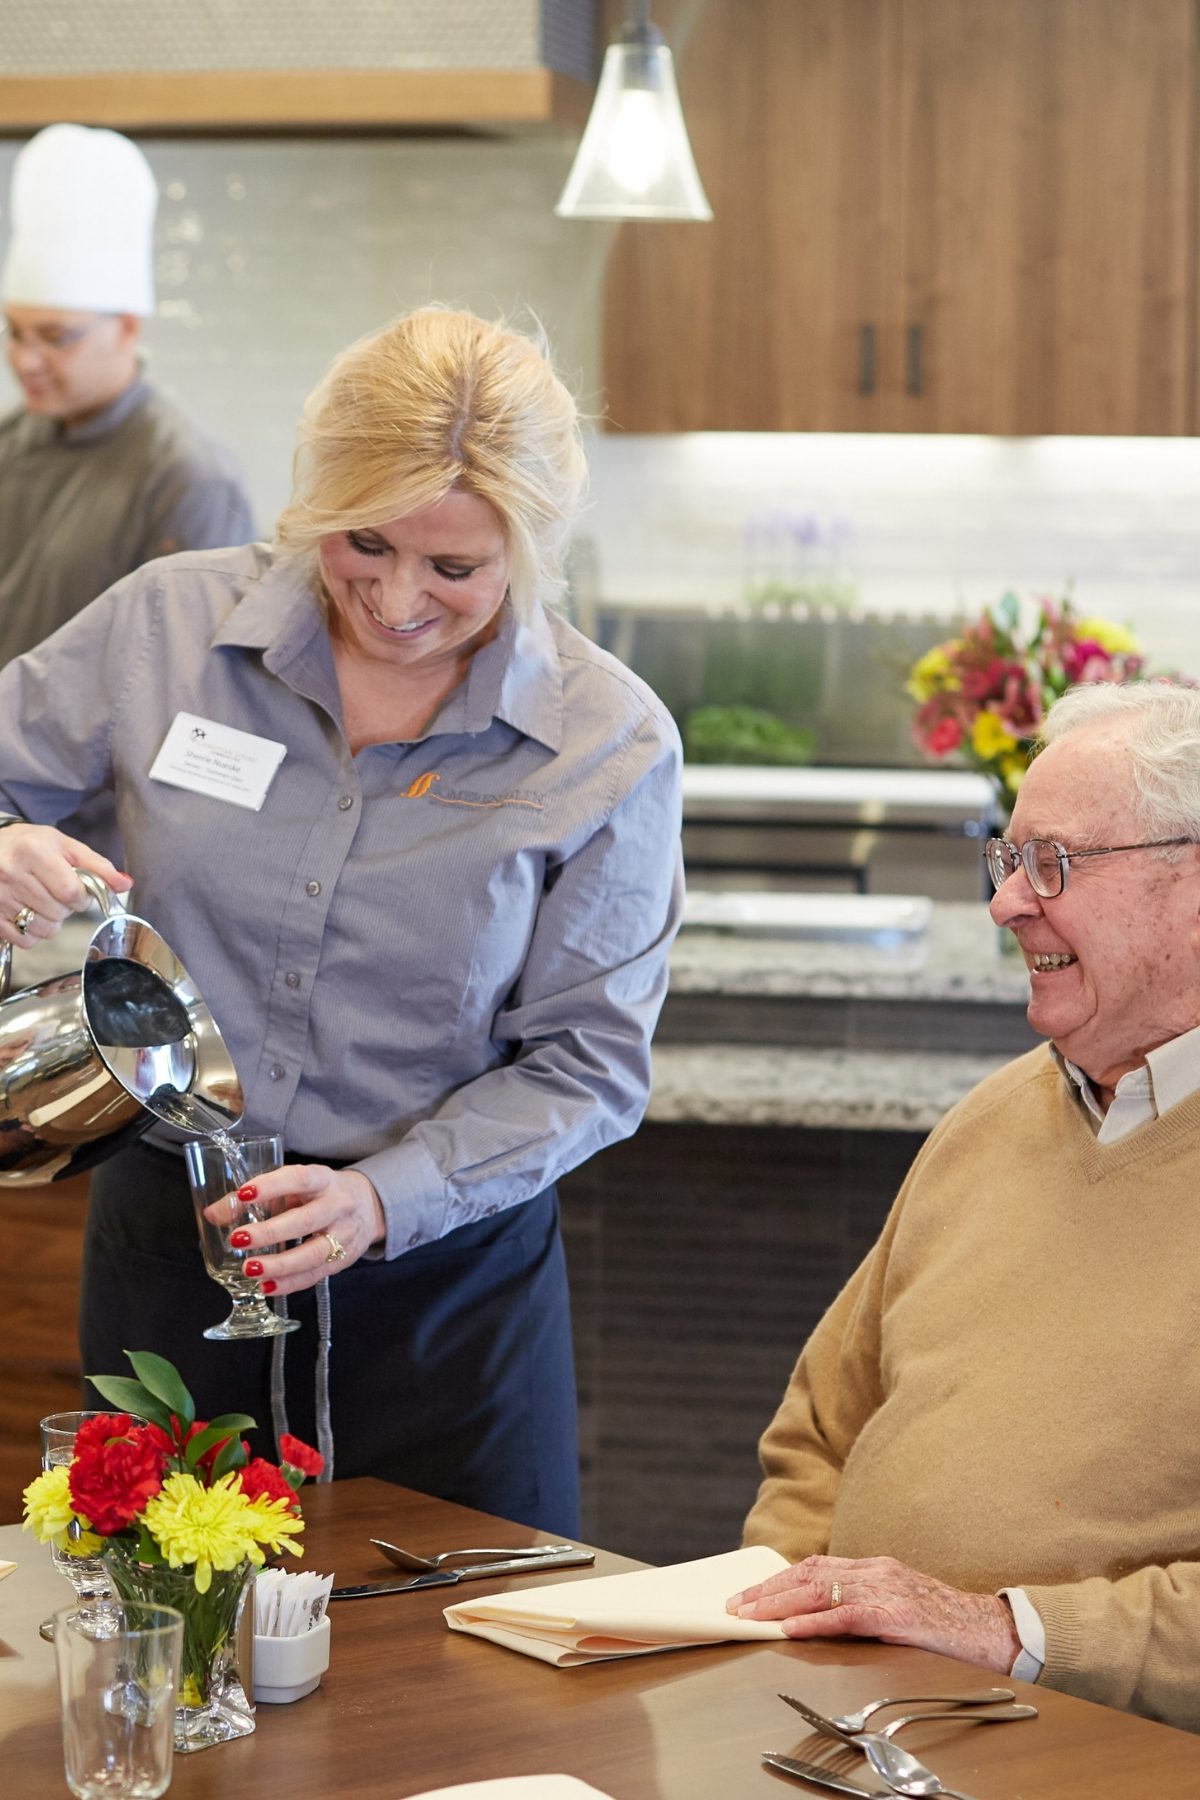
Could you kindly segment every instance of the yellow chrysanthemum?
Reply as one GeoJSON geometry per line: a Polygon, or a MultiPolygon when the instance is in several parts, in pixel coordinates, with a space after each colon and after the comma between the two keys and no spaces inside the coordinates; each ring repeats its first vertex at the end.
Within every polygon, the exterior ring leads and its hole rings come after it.
{"type": "Polygon", "coordinates": [[[1073,632],[1077,639],[1094,641],[1109,654],[1115,656],[1140,655],[1140,645],[1130,630],[1124,626],[1098,617],[1089,617],[1073,621],[1073,632]]]}
{"type": "Polygon", "coordinates": [[[999,759],[1016,749],[1017,740],[991,711],[983,710],[978,713],[971,727],[971,741],[973,750],[983,760],[999,759]]]}
{"type": "Polygon", "coordinates": [[[90,1520],[74,1511],[69,1488],[69,1468],[65,1465],[57,1465],[39,1475],[23,1490],[24,1512],[23,1529],[31,1529],[40,1542],[51,1542],[61,1552],[80,1557],[96,1556],[104,1549],[104,1539],[90,1530],[90,1520]],[[69,1528],[76,1522],[82,1530],[75,1539],[68,1536],[69,1528]]]}
{"type": "Polygon", "coordinates": [[[954,691],[960,688],[961,680],[954,670],[953,653],[961,649],[961,640],[953,639],[932,648],[912,665],[905,686],[908,693],[921,703],[937,692],[954,691]]]}
{"type": "Polygon", "coordinates": [[[148,1501],[143,1514],[144,1524],[171,1568],[195,1564],[195,1587],[200,1594],[209,1590],[213,1569],[230,1570],[246,1558],[261,1564],[263,1557],[256,1540],[257,1517],[235,1474],[228,1474],[206,1489],[194,1475],[176,1472],[167,1477],[159,1494],[148,1501]]]}
{"type": "MultiPolygon", "coordinates": [[[[288,1501],[282,1498],[269,1499],[260,1497],[248,1502],[253,1521],[254,1534],[259,1543],[276,1555],[285,1551],[300,1555],[300,1546],[292,1540],[304,1531],[304,1520],[291,1511],[288,1501]]],[[[260,1551],[256,1560],[260,1563],[266,1559],[260,1551]]]]}

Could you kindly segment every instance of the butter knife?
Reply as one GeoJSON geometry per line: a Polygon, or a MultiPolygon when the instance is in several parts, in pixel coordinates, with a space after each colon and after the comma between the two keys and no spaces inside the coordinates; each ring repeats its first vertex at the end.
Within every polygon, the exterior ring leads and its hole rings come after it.
{"type": "Polygon", "coordinates": [[[760,1752],[762,1760],[770,1766],[790,1775],[839,1794],[853,1796],[858,1800],[894,1800],[894,1790],[883,1788],[866,1789],[856,1782],[840,1776],[822,1765],[790,1758],[777,1753],[760,1752]]]}
{"type": "Polygon", "coordinates": [[[472,1580],[512,1573],[531,1573],[541,1570],[588,1565],[594,1562],[595,1551],[569,1546],[540,1558],[523,1557],[507,1561],[427,1572],[401,1582],[375,1583],[334,1588],[328,1597],[332,1600],[402,1593],[433,1587],[452,1585],[464,1580],[472,1580]]]}

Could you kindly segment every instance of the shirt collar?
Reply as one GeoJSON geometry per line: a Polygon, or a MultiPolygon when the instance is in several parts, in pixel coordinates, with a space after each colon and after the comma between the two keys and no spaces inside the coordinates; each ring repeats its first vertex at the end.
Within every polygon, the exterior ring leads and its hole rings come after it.
{"type": "Polygon", "coordinates": [[[556,753],[562,744],[562,675],[550,621],[540,604],[529,621],[518,620],[510,601],[504,601],[497,635],[473,656],[465,685],[464,729],[474,732],[484,731],[497,718],[556,753]]]}
{"type": "MultiPolygon", "coordinates": [[[[563,702],[561,669],[550,620],[539,605],[529,621],[518,620],[509,601],[504,601],[497,635],[473,655],[465,682],[450,694],[431,724],[427,735],[455,731],[482,733],[498,718],[555,753],[561,747],[563,702]]],[[[252,579],[240,601],[214,635],[213,644],[264,650],[264,663],[272,673],[294,677],[303,669],[333,672],[325,615],[303,558],[274,558],[257,579],[252,579]]]]}
{"type": "MultiPolygon", "coordinates": [[[[1200,1089],[1200,1027],[1195,1027],[1148,1052],[1145,1064],[1127,1072],[1116,1084],[1113,1097],[1143,1097],[1149,1100],[1155,1116],[1160,1116],[1200,1089]]],[[[1092,1082],[1084,1071],[1051,1046],[1051,1052],[1062,1074],[1079,1092],[1085,1104],[1094,1117],[1102,1119],[1105,1115],[1100,1107],[1092,1082]]]]}
{"type": "Polygon", "coordinates": [[[146,402],[150,391],[148,381],[139,376],[100,412],[78,425],[60,425],[56,422],[50,422],[55,434],[62,443],[68,445],[86,444],[109,436],[146,402]]]}

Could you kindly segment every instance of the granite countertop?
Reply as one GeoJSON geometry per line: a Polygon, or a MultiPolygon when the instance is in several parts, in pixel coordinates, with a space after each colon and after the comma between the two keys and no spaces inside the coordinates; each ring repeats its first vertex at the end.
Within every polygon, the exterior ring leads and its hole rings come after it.
{"type": "Polygon", "coordinates": [[[671,952],[671,989],[677,993],[834,997],[937,1001],[976,1001],[1024,1006],[1028,998],[1028,977],[1022,957],[1001,954],[999,933],[982,902],[935,902],[927,932],[892,948],[858,942],[757,936],[688,928],[679,933],[671,952]]]}
{"type": "Polygon", "coordinates": [[[954,1103],[1011,1057],[825,1049],[818,1050],[715,1044],[709,1046],[657,1044],[653,1052],[653,1086],[646,1119],[660,1123],[690,1123],[928,1132],[954,1103]]]}
{"type": "MultiPolygon", "coordinates": [[[[740,1042],[679,1043],[659,1040],[653,1050],[653,1086],[647,1117],[650,1121],[926,1132],[979,1081],[1011,1059],[1011,1051],[988,1055],[917,1048],[813,1048],[740,1042]]],[[[671,953],[671,989],[677,994],[860,1001],[980,1003],[1024,1010],[1029,982],[1022,958],[1001,954],[1000,937],[982,902],[935,902],[927,932],[894,948],[865,943],[743,936],[700,929],[681,931],[671,953]]]]}

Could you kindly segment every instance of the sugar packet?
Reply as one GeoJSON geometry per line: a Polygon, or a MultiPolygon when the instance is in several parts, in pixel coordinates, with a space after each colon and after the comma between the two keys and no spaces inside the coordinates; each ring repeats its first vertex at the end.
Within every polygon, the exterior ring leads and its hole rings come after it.
{"type": "Polygon", "coordinates": [[[255,1634],[259,1636],[284,1637],[301,1635],[319,1625],[324,1617],[334,1577],[317,1575],[311,1572],[290,1572],[275,1568],[265,1568],[258,1573],[254,1583],[255,1634]]]}

